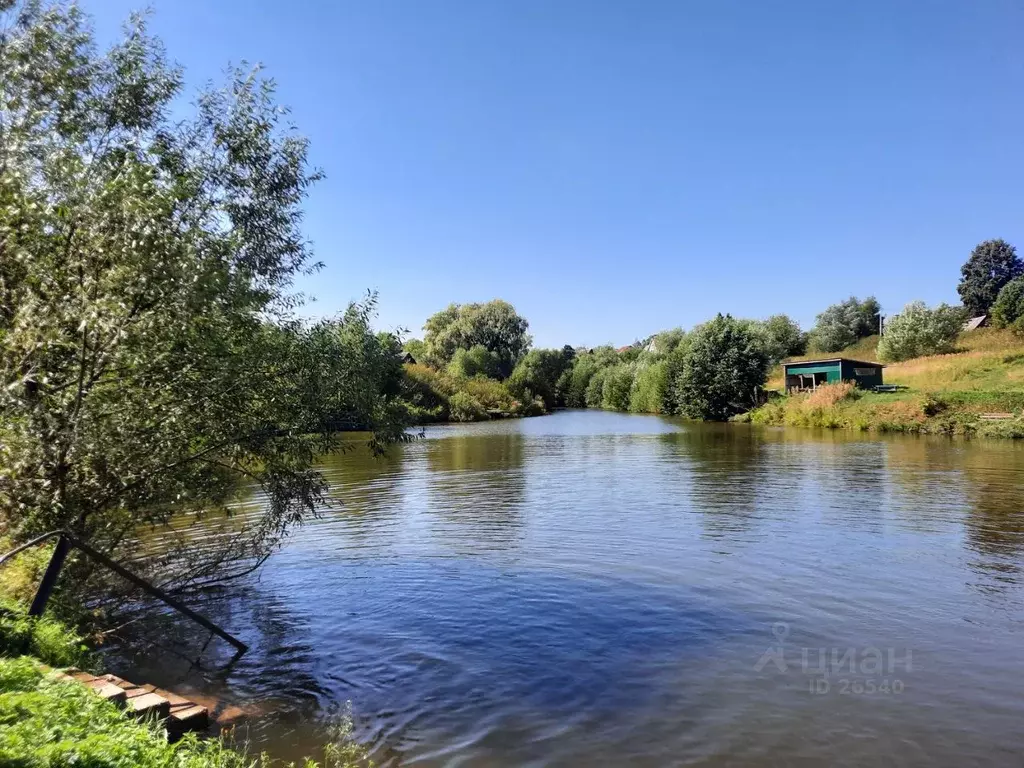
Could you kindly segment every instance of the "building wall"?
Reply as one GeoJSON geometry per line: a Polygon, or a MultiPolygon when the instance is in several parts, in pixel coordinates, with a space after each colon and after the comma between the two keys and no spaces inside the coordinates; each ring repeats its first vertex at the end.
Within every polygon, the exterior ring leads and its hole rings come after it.
{"type": "Polygon", "coordinates": [[[825,363],[799,363],[786,365],[784,369],[786,377],[819,373],[826,373],[828,383],[833,383],[841,381],[855,381],[859,387],[867,389],[877,385],[883,384],[882,368],[880,364],[859,363],[845,360],[825,363]],[[872,373],[864,373],[866,369],[871,369],[872,373]]]}
{"type": "Polygon", "coordinates": [[[827,373],[827,382],[831,383],[840,381],[842,376],[840,361],[827,363],[795,364],[785,366],[785,372],[787,376],[803,374],[806,375],[816,373],[827,373]]]}
{"type": "Polygon", "coordinates": [[[873,365],[859,364],[852,361],[842,361],[842,374],[844,380],[852,380],[856,381],[857,385],[862,388],[869,388],[883,384],[882,366],[878,365],[873,365]],[[873,369],[875,373],[867,374],[863,372],[869,369],[873,369]]]}

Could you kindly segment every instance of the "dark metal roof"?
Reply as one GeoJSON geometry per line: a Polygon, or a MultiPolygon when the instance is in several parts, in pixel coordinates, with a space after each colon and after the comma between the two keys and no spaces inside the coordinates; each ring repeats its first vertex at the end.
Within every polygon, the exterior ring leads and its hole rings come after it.
{"type": "Polygon", "coordinates": [[[856,365],[862,365],[883,368],[887,366],[877,362],[872,362],[841,357],[836,358],[796,361],[788,363],[783,363],[784,369],[790,366],[803,365],[810,365],[827,363],[844,362],[852,363],[856,365]]]}

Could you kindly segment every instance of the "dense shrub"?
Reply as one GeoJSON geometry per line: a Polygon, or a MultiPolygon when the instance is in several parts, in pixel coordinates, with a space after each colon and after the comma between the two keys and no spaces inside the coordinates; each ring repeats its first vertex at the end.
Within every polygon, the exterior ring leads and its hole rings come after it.
{"type": "Polygon", "coordinates": [[[465,422],[486,420],[488,416],[486,409],[477,399],[467,392],[460,391],[451,396],[449,400],[449,416],[452,421],[465,422]]]}
{"type": "Polygon", "coordinates": [[[593,377],[601,370],[617,363],[618,356],[613,348],[606,346],[602,346],[576,355],[568,382],[564,397],[567,406],[576,408],[589,407],[601,408],[601,401],[603,381],[591,387],[593,377]]]}
{"type": "Polygon", "coordinates": [[[907,305],[901,313],[887,322],[884,334],[878,344],[878,354],[883,360],[895,362],[932,354],[941,354],[951,352],[962,329],[966,314],[962,308],[942,304],[931,310],[922,302],[918,301],[907,305]]]}
{"type": "Polygon", "coordinates": [[[604,382],[608,372],[609,368],[599,368],[591,375],[586,388],[585,397],[585,406],[589,408],[603,408],[604,386],[604,382]]]}
{"type": "Polygon", "coordinates": [[[575,356],[575,350],[568,345],[560,349],[535,349],[526,354],[516,367],[506,382],[511,392],[523,402],[540,397],[548,410],[565,404],[566,398],[564,390],[560,388],[569,386],[571,379],[562,376],[572,366],[575,356]]]}
{"type": "Polygon", "coordinates": [[[570,370],[564,376],[565,380],[562,386],[566,405],[571,408],[583,408],[587,406],[586,399],[586,393],[591,379],[599,367],[591,354],[587,353],[578,356],[570,370]]]}
{"type": "Polygon", "coordinates": [[[806,352],[808,344],[808,335],[802,331],[797,323],[784,314],[776,314],[759,323],[759,328],[770,364],[776,364],[788,357],[802,355],[806,352]]]}
{"type": "Polygon", "coordinates": [[[674,411],[691,418],[723,420],[754,405],[766,378],[768,360],[762,344],[749,326],[729,316],[719,314],[715,319],[697,328],[690,336],[682,371],[674,384],[674,411]]]}
{"type": "Polygon", "coordinates": [[[462,380],[458,382],[461,392],[468,394],[486,410],[493,410],[511,413],[517,411],[518,403],[504,383],[482,377],[478,377],[470,379],[462,380]]]}
{"type": "Polygon", "coordinates": [[[630,396],[634,375],[634,366],[628,363],[621,363],[606,370],[603,380],[602,389],[601,407],[608,410],[628,410],[630,402],[630,396]]]}
{"type": "Polygon", "coordinates": [[[991,309],[992,324],[998,328],[1012,328],[1024,331],[1024,276],[1011,280],[1001,289],[996,300],[991,309]]]}
{"type": "Polygon", "coordinates": [[[501,363],[497,355],[482,345],[476,345],[468,349],[460,348],[456,350],[452,359],[447,368],[448,372],[457,377],[468,377],[481,376],[497,378],[501,375],[501,363]]]}
{"type": "Polygon", "coordinates": [[[637,370],[632,385],[629,398],[629,411],[636,413],[658,413],[662,412],[668,377],[668,359],[662,359],[655,362],[640,366],[637,370]]]}
{"type": "Polygon", "coordinates": [[[406,364],[402,396],[409,407],[416,423],[427,423],[446,420],[448,416],[448,399],[455,391],[451,378],[423,364],[406,364]]]}
{"type": "Polygon", "coordinates": [[[30,617],[16,605],[8,603],[0,603],[0,656],[8,657],[26,655],[32,655],[53,666],[62,667],[83,664],[88,655],[82,637],[63,624],[48,616],[37,618],[30,617]]]}
{"type": "Polygon", "coordinates": [[[516,414],[535,410],[532,399],[521,401],[514,397],[505,383],[480,376],[470,378],[455,376],[446,370],[439,371],[422,364],[410,364],[405,366],[405,379],[403,385],[403,397],[417,423],[429,423],[448,420],[459,421],[470,421],[488,418],[488,411],[516,414]]]}
{"type": "Polygon", "coordinates": [[[663,331],[655,335],[652,340],[655,353],[659,355],[667,355],[674,351],[685,339],[686,333],[679,327],[663,331]]]}

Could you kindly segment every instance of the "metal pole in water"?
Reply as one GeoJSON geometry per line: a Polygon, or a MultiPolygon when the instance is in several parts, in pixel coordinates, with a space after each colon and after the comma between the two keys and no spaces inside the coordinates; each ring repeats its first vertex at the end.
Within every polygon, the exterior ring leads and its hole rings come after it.
{"type": "Polygon", "coordinates": [[[29,610],[29,615],[38,617],[44,613],[46,606],[59,577],[63,565],[71,547],[71,542],[66,536],[60,535],[44,575],[29,610]]]}

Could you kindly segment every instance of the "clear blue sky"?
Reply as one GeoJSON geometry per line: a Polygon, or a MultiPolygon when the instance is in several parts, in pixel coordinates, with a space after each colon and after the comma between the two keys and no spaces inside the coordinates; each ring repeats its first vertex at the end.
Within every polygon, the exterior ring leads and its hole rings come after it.
{"type": "MultiPolygon", "coordinates": [[[[537,345],[626,343],[666,327],[693,325],[721,311],[755,318],[786,311],[808,328],[824,306],[852,294],[876,294],[889,313],[914,299],[955,302],[959,267],[977,241],[1000,236],[1024,248],[1024,46],[1024,10],[1013,0],[860,0],[856,2],[719,0],[401,0],[274,2],[262,0],[154,0],[152,25],[195,87],[243,59],[265,63],[300,129],[312,139],[312,160],[328,174],[308,200],[307,231],[327,269],[302,287],[318,296],[311,312],[329,314],[370,288],[380,290],[380,327],[420,329],[425,318],[448,303],[507,298],[529,320],[537,345]]],[[[140,2],[83,0],[105,39],[140,2]]]]}

